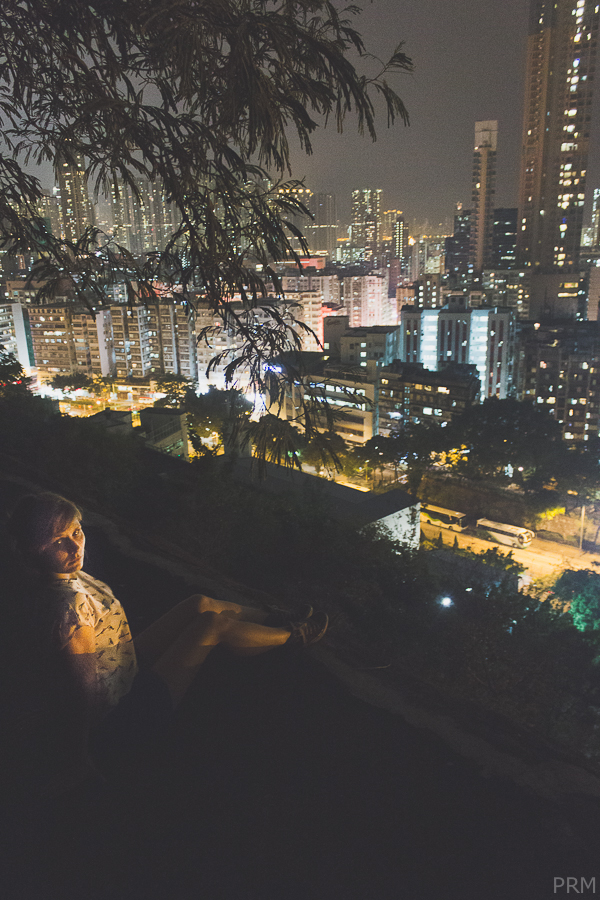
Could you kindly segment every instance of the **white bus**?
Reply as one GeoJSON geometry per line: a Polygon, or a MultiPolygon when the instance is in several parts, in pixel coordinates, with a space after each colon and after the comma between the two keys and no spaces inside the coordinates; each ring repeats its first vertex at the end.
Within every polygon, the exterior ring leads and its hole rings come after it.
{"type": "Polygon", "coordinates": [[[485,519],[478,519],[476,524],[478,530],[485,532],[487,537],[495,542],[518,548],[523,548],[528,546],[536,535],[532,531],[522,527],[505,524],[485,519]]]}
{"type": "Polygon", "coordinates": [[[466,526],[467,515],[463,513],[429,504],[421,504],[421,515],[423,519],[433,525],[461,532],[465,530],[466,526]]]}

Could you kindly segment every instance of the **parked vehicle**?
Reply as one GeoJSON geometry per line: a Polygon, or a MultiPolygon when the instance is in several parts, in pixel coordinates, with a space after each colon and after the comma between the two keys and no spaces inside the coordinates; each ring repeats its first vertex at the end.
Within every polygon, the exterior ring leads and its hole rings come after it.
{"type": "Polygon", "coordinates": [[[477,520],[477,530],[484,533],[479,536],[485,537],[498,543],[517,548],[523,548],[529,546],[536,534],[532,531],[522,527],[505,524],[482,518],[477,520]]]}
{"type": "Polygon", "coordinates": [[[428,504],[421,504],[421,515],[424,520],[434,525],[452,530],[461,532],[465,530],[466,526],[467,515],[461,512],[456,511],[428,504]]]}

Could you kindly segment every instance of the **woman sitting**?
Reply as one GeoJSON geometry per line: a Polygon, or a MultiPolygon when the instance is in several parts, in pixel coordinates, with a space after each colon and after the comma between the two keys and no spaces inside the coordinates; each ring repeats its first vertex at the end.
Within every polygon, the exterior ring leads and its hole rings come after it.
{"type": "Polygon", "coordinates": [[[321,639],[329,623],[324,613],[309,614],[302,622],[293,622],[285,613],[270,613],[196,594],[177,605],[133,639],[122,607],[108,586],[83,572],[85,543],[80,510],[71,502],[53,493],[23,496],[10,517],[8,531],[14,554],[25,567],[23,578],[27,594],[20,618],[21,636],[14,635],[18,647],[25,641],[26,652],[17,654],[17,689],[12,699],[23,734],[32,729],[37,739],[44,732],[44,766],[37,768],[38,789],[54,793],[80,783],[90,769],[90,747],[101,750],[119,742],[142,744],[161,732],[211,650],[220,644],[239,654],[255,654],[283,645],[305,646],[321,639]]]}

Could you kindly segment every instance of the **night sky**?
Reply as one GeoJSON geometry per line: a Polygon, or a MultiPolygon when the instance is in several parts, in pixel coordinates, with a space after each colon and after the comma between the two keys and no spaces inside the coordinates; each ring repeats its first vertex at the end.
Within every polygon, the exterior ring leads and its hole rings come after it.
{"type": "MultiPolygon", "coordinates": [[[[377,142],[373,145],[368,137],[359,137],[351,117],[342,135],[338,135],[334,125],[313,135],[314,154],[309,158],[297,148],[293,153],[293,177],[304,178],[309,189],[336,193],[339,218],[346,220],[350,210],[350,192],[356,188],[383,188],[383,209],[402,209],[410,226],[433,230],[450,225],[457,200],[469,207],[475,120],[497,119],[499,123],[496,206],[517,206],[523,91],[529,0],[359,0],[364,12],[353,23],[365,39],[368,51],[385,59],[400,41],[415,64],[414,75],[398,74],[393,83],[409,111],[411,122],[409,128],[398,122],[388,130],[384,113],[380,116],[377,142]]],[[[592,149],[588,170],[587,198],[600,183],[600,149],[592,149]]],[[[600,90],[596,91],[591,147],[600,148],[600,90]]],[[[52,174],[48,166],[42,172],[42,183],[51,188],[52,174]]],[[[591,216],[591,201],[586,199],[586,223],[591,216]]]]}
{"type": "MultiPolygon", "coordinates": [[[[415,74],[396,77],[397,90],[409,111],[411,123],[407,129],[401,123],[388,130],[383,116],[376,144],[358,137],[352,125],[340,137],[333,128],[314,137],[314,155],[307,159],[300,152],[294,153],[294,176],[306,178],[307,186],[316,191],[330,191],[337,195],[339,215],[349,212],[350,193],[353,188],[383,188],[383,208],[403,209],[408,222],[434,227],[452,217],[457,200],[469,207],[475,120],[497,119],[499,123],[496,206],[517,206],[519,155],[529,0],[377,0],[362,3],[363,13],[356,24],[372,52],[385,58],[400,40],[415,65],[415,74]]],[[[600,159],[590,158],[588,192],[600,185],[600,159]]],[[[600,146],[599,99],[596,95],[593,135],[595,147],[600,146]]],[[[590,214],[590,203],[586,203],[586,220],[590,214]]]]}

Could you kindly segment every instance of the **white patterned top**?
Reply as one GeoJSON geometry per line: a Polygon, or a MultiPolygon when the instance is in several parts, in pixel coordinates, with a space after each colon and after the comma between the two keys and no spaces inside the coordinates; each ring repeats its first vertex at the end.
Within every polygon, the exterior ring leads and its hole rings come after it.
{"type": "Polygon", "coordinates": [[[56,613],[54,637],[62,650],[75,631],[82,626],[92,626],[96,637],[96,652],[98,699],[99,708],[106,712],[118,704],[119,700],[130,691],[137,670],[137,661],[131,634],[124,610],[108,586],[83,572],[79,572],[77,576],[54,581],[51,588],[56,604],[56,613]]]}

